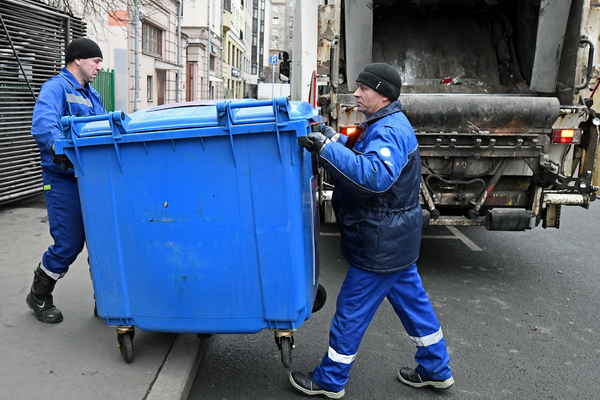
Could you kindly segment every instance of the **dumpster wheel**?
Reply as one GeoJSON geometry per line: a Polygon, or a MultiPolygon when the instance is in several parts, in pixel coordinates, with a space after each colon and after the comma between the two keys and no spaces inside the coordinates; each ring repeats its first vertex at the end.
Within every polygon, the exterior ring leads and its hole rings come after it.
{"type": "Polygon", "coordinates": [[[285,368],[290,368],[292,360],[292,351],[294,347],[293,332],[291,331],[275,331],[275,340],[278,347],[280,349],[282,362],[285,368]]]}
{"type": "Polygon", "coordinates": [[[121,354],[126,363],[131,363],[133,359],[133,341],[135,334],[135,328],[131,326],[129,327],[121,327],[117,328],[117,334],[118,346],[120,350],[121,354]]]}
{"type": "Polygon", "coordinates": [[[313,304],[312,313],[314,313],[320,310],[325,305],[327,297],[326,291],[324,287],[320,284],[318,286],[316,295],[315,300],[313,304]]]}
{"type": "Polygon", "coordinates": [[[292,349],[291,338],[289,337],[282,337],[280,346],[281,354],[282,361],[285,368],[289,368],[291,367],[292,355],[292,349]]]}

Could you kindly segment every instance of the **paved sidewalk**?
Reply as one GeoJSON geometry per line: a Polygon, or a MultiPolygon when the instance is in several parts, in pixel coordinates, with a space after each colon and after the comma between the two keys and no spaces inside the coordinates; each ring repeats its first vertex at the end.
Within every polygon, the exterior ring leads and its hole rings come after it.
{"type": "Polygon", "coordinates": [[[106,325],[104,321],[93,316],[94,303],[91,278],[89,274],[86,250],[79,256],[66,276],[58,281],[54,293],[54,301],[65,317],[60,324],[42,324],[24,302],[33,280],[33,272],[40,261],[43,253],[52,242],[49,231],[44,198],[42,195],[0,207],[0,355],[0,386],[3,399],[19,399],[104,400],[110,398],[141,399],[186,399],[206,344],[206,340],[200,340],[194,335],[171,334],[148,332],[136,329],[133,360],[129,365],[124,361],[117,346],[116,330],[106,325]]]}

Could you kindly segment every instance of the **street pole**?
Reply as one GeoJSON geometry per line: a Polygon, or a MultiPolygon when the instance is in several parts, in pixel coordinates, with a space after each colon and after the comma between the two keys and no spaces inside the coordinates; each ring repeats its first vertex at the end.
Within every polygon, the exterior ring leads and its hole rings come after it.
{"type": "Polygon", "coordinates": [[[275,64],[272,64],[272,98],[276,97],[274,95],[275,74],[275,64]]]}
{"type": "Polygon", "coordinates": [[[140,42],[140,36],[141,26],[140,19],[139,0],[135,0],[135,17],[134,15],[135,22],[135,47],[134,60],[135,64],[134,73],[134,105],[133,112],[138,111],[139,95],[139,78],[140,74],[139,69],[140,42]]]}

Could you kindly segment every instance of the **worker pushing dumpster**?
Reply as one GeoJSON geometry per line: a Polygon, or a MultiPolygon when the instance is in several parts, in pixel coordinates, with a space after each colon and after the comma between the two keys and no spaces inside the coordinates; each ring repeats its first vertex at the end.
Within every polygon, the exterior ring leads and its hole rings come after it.
{"type": "Polygon", "coordinates": [[[98,316],[111,326],[115,326],[122,356],[128,362],[132,362],[134,327],[149,331],[205,334],[220,333],[255,333],[265,329],[273,330],[286,368],[290,365],[294,331],[323,305],[326,295],[319,283],[318,236],[319,232],[317,190],[309,153],[297,144],[322,119],[308,103],[278,99],[263,101],[253,100],[181,103],[151,108],[128,115],[122,112],[90,117],[65,117],[62,121],[64,137],[56,142],[56,154],[65,154],[73,164],[77,176],[98,316]]]}

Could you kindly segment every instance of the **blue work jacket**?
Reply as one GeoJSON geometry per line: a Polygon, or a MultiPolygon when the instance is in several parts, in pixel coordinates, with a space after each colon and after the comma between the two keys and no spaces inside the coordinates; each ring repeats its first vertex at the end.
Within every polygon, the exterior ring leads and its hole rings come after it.
{"type": "Polygon", "coordinates": [[[55,173],[74,176],[73,168],[62,172],[62,164],[53,164],[54,154],[52,147],[54,142],[61,134],[61,117],[66,116],[79,116],[98,115],[107,113],[103,106],[102,100],[98,92],[88,84],[85,88],[81,86],[75,77],[64,67],[59,74],[51,78],[42,85],[37,101],[34,108],[31,131],[40,149],[42,167],[46,168],[55,173]]]}
{"type": "Polygon", "coordinates": [[[419,202],[421,175],[421,166],[417,140],[413,128],[401,110],[400,102],[395,101],[372,115],[363,125],[366,129],[351,149],[346,148],[342,142],[333,142],[326,144],[318,159],[320,163],[336,180],[332,203],[342,236],[341,251],[350,264],[360,269],[375,272],[392,272],[411,267],[417,260],[421,243],[422,212],[419,202]]]}

